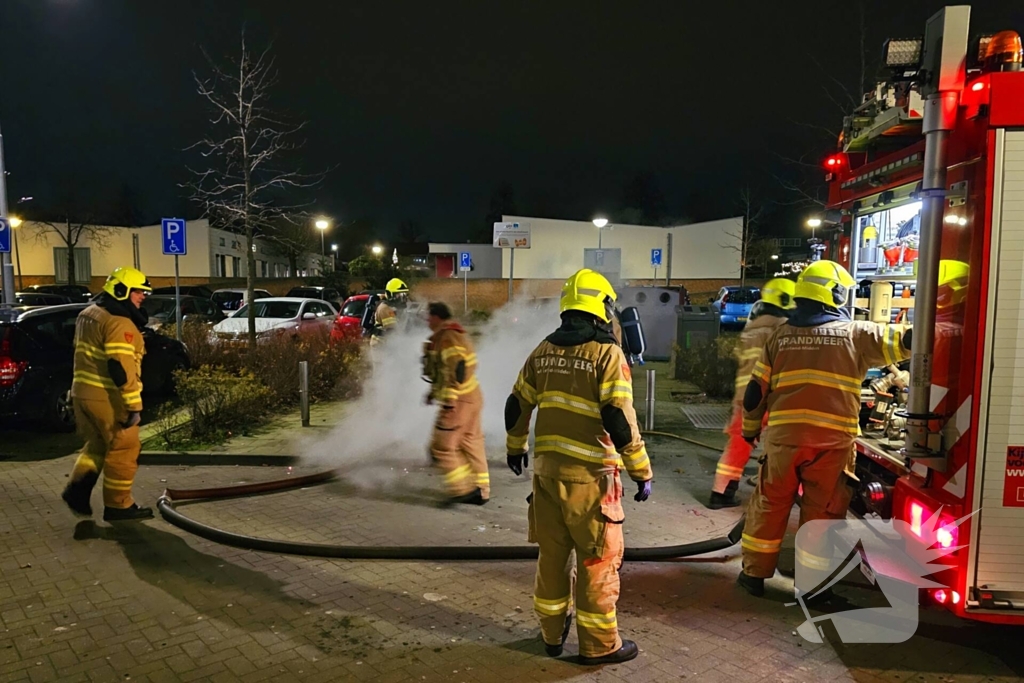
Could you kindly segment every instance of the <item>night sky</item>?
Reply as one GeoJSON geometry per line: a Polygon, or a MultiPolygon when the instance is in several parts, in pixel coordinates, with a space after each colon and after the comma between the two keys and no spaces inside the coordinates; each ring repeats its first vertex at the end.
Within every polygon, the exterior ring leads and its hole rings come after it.
{"type": "MultiPolygon", "coordinates": [[[[202,46],[217,58],[237,52],[241,26],[257,46],[273,39],[280,75],[274,106],[294,118],[308,120],[305,148],[294,162],[306,171],[334,168],[312,196],[316,208],[340,221],[373,221],[386,236],[404,219],[416,220],[433,240],[464,239],[481,232],[494,190],[507,183],[521,213],[579,219],[624,208],[626,186],[640,173],[654,178],[665,199],[662,215],[702,220],[738,214],[738,191],[747,184],[771,207],[770,230],[792,229],[805,209],[786,206],[796,198],[782,188],[774,176],[798,177],[801,170],[781,157],[821,160],[835,140],[818,127],[839,131],[843,111],[831,100],[845,97],[838,83],[855,92],[860,71],[858,3],[791,2],[567,1],[372,2],[189,0],[1,0],[0,112],[13,214],[17,198],[31,194],[38,211],[72,192],[109,204],[130,199],[148,223],[164,215],[196,214],[178,184],[187,178],[185,164],[196,160],[184,149],[204,134],[208,113],[192,82],[192,69],[204,70],[202,46]]],[[[918,35],[939,1],[866,2],[868,67],[876,66],[883,38],[918,35]]],[[[989,2],[973,7],[973,30],[1024,29],[1024,10],[1018,2],[989,2]]],[[[807,176],[810,190],[823,179],[815,171],[807,176]]]]}

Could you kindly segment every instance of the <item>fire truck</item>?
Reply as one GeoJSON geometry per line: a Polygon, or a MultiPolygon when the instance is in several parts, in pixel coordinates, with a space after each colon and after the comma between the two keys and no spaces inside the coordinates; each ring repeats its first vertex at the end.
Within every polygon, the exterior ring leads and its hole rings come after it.
{"type": "Polygon", "coordinates": [[[888,40],[884,46],[884,79],[845,120],[837,151],[824,161],[829,197],[823,220],[839,234],[835,256],[859,282],[850,304],[855,318],[913,324],[912,358],[906,365],[883,368],[863,390],[862,435],[856,442],[859,489],[852,506],[860,513],[902,520],[917,534],[933,515],[939,513],[938,545],[955,550],[945,559],[945,569],[930,577],[944,586],[928,590],[932,599],[965,619],[1024,624],[1024,76],[1020,35],[1012,31],[979,36],[970,32],[970,6],[946,7],[927,21],[923,38],[888,40]]]}

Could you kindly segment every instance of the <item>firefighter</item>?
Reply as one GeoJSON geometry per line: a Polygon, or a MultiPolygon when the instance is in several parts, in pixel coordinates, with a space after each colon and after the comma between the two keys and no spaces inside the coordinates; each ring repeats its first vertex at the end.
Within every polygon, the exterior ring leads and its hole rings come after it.
{"type": "MultiPolygon", "coordinates": [[[[802,484],[800,523],[836,517],[839,511],[828,509],[840,500],[840,478],[851,459],[859,420],[861,383],[868,369],[908,359],[911,331],[904,326],[851,321],[845,306],[855,281],[843,266],[829,260],[816,261],[800,273],[795,290],[796,307],[787,322],[777,328],[763,348],[744,393],[742,434],[752,445],[760,438],[763,416],[767,410],[767,429],[759,480],[749,504],[742,538],[743,568],[737,581],[755,597],[764,594],[764,579],[773,576],[792,505],[802,484]]],[[[797,562],[813,568],[817,561],[827,565],[827,558],[812,557],[797,550],[797,562]]]]}
{"type": "Polygon", "coordinates": [[[481,419],[483,400],[476,374],[476,355],[467,333],[453,318],[449,307],[443,303],[429,303],[428,308],[428,324],[433,334],[427,344],[424,359],[424,375],[432,384],[427,399],[428,405],[438,403],[439,409],[429,450],[434,462],[443,471],[448,502],[482,505],[488,503],[490,490],[481,419]]]}
{"type": "Polygon", "coordinates": [[[793,281],[781,277],[768,281],[761,289],[761,298],[753,307],[737,348],[738,368],[732,418],[724,431],[729,437],[726,448],[718,462],[709,504],[710,510],[737,506],[741,503],[735,497],[742,474],[752,452],[752,447],[742,436],[743,396],[754,366],[766,341],[778,326],[787,320],[790,310],[796,306],[793,300],[795,285],[793,281]]]}
{"type": "Polygon", "coordinates": [[[104,521],[139,520],[153,517],[152,509],[138,506],[131,493],[141,447],[139,428],[142,405],[141,362],[145,350],[141,328],[148,322],[140,307],[146,296],[152,289],[145,275],[135,268],[120,267],[109,276],[97,301],[81,312],[76,320],[74,367],[71,394],[78,433],[86,441],[75,463],[62,497],[73,512],[83,516],[92,516],[90,497],[99,475],[103,474],[104,521]]]}
{"type": "Polygon", "coordinates": [[[636,643],[619,637],[616,614],[620,567],[624,551],[622,489],[619,472],[623,464],[638,488],[634,501],[646,501],[652,492],[652,470],[633,407],[631,378],[625,355],[614,337],[611,324],[616,293],[603,275],[584,268],[568,279],[562,287],[560,306],[562,324],[530,354],[505,405],[508,465],[517,476],[528,466],[528,440],[531,415],[536,407],[534,484],[529,507],[529,540],[540,545],[534,592],[534,608],[540,619],[542,637],[548,656],[560,656],[575,613],[581,663],[592,665],[629,661],[638,655],[636,643]],[[569,561],[575,550],[575,568],[569,561]]]}
{"type": "Polygon", "coordinates": [[[405,282],[398,278],[392,278],[386,283],[385,288],[388,294],[389,299],[394,303],[396,308],[405,308],[406,303],[408,298],[409,288],[405,282]]]}

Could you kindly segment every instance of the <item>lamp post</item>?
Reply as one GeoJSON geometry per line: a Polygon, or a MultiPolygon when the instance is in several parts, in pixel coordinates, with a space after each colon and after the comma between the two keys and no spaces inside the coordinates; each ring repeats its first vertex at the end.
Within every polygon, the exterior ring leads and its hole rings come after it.
{"type": "Polygon", "coordinates": [[[337,271],[337,262],[338,244],[332,242],[332,271],[335,272],[337,271]]]}
{"type": "Polygon", "coordinates": [[[12,215],[9,219],[9,223],[12,229],[13,246],[17,270],[18,286],[18,291],[24,291],[22,273],[20,265],[20,252],[18,246],[18,230],[23,222],[21,218],[12,215]]]}
{"type": "Polygon", "coordinates": [[[325,231],[329,228],[330,224],[329,221],[323,218],[316,219],[315,226],[320,232],[321,236],[322,253],[322,257],[325,257],[325,241],[324,237],[325,231]]]}
{"type": "Polygon", "coordinates": [[[375,257],[379,257],[383,254],[383,247],[378,244],[372,246],[371,250],[375,257]]]}
{"type": "Polygon", "coordinates": [[[822,225],[822,220],[819,218],[811,218],[806,221],[806,225],[812,229],[812,238],[816,237],[815,236],[815,230],[822,225]]]}
{"type": "Polygon", "coordinates": [[[602,247],[602,243],[603,231],[608,225],[608,219],[601,217],[599,217],[592,220],[592,223],[598,228],[599,232],[599,249],[603,248],[602,247]]]}
{"type": "MultiPolygon", "coordinates": [[[[767,278],[769,261],[766,258],[765,263],[765,268],[764,277],[767,278]]],[[[774,254],[770,256],[771,261],[776,261],[780,258],[778,254],[774,254]]]]}

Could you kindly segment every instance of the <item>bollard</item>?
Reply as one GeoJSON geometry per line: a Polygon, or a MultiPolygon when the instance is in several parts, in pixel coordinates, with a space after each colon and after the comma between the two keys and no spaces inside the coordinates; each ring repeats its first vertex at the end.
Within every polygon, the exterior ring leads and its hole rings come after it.
{"type": "Polygon", "coordinates": [[[645,431],[653,431],[655,427],[654,415],[655,409],[655,369],[647,369],[646,400],[645,431]]]}
{"type": "Polygon", "coordinates": [[[299,380],[300,402],[301,420],[303,428],[310,426],[310,408],[309,385],[309,365],[308,361],[299,361],[299,380]]]}

